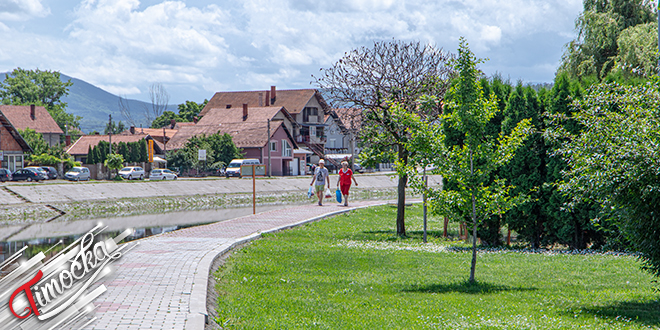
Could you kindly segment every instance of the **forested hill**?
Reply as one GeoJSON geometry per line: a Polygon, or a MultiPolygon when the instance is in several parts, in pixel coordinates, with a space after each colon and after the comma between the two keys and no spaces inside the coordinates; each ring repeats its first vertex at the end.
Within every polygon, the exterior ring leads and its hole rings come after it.
{"type": "MultiPolygon", "coordinates": [[[[119,97],[103,90],[82,80],[61,74],[61,80],[66,81],[70,79],[73,84],[69,89],[69,95],[63,98],[63,101],[69,103],[66,111],[82,117],[81,124],[81,129],[86,133],[95,130],[103,132],[105,125],[108,121],[110,113],[115,121],[123,120],[118,104],[119,97]]],[[[141,120],[145,123],[141,116],[143,107],[151,104],[141,101],[128,99],[128,106],[135,112],[134,119],[141,120]]],[[[168,106],[168,110],[176,110],[177,106],[172,104],[168,106]]],[[[6,73],[0,73],[0,81],[4,81],[6,73]]]]}

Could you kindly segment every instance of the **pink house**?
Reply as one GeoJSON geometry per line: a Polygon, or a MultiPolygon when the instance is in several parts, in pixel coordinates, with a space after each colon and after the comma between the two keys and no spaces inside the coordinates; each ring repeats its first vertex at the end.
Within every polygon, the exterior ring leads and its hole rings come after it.
{"type": "MultiPolygon", "coordinates": [[[[294,156],[294,150],[299,148],[292,135],[297,124],[284,107],[250,107],[243,103],[243,107],[227,108],[213,108],[207,109],[204,116],[194,125],[182,126],[167,144],[168,150],[174,150],[182,148],[190,137],[204,134],[208,135],[216,133],[222,134],[227,133],[231,135],[236,146],[243,149],[245,158],[258,158],[262,164],[271,164],[270,174],[278,176],[287,175],[299,175],[301,171],[301,159],[294,156]]],[[[302,164],[304,164],[304,155],[302,155],[302,164]]]]}

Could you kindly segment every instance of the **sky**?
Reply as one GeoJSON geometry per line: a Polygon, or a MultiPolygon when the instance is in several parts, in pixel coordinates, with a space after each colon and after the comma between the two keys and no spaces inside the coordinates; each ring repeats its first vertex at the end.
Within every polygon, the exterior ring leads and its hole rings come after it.
{"type": "Polygon", "coordinates": [[[420,41],[455,54],[460,37],[465,37],[476,57],[489,59],[479,67],[488,75],[498,74],[514,82],[535,83],[552,82],[566,43],[575,38],[574,20],[582,10],[582,0],[249,0],[219,1],[195,0],[185,1],[135,0],[0,0],[0,72],[11,71],[15,68],[53,70],[88,82],[116,95],[147,101],[149,88],[153,83],[161,83],[170,95],[170,103],[182,103],[187,100],[201,102],[219,91],[264,90],[274,84],[279,89],[314,88],[312,75],[319,76],[321,69],[330,67],[348,51],[380,41],[393,40],[420,41]]]}

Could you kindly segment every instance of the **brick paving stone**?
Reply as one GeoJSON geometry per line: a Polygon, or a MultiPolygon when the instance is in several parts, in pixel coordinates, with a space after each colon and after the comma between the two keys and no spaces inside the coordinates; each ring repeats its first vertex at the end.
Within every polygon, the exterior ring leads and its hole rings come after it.
{"type": "Polygon", "coordinates": [[[382,204],[382,201],[354,201],[349,208],[341,207],[332,202],[326,203],[321,207],[314,204],[270,211],[196,227],[192,227],[142,239],[139,244],[113,265],[115,271],[100,282],[106,286],[108,290],[93,302],[98,307],[94,314],[98,319],[85,329],[194,329],[193,317],[198,315],[191,314],[191,302],[195,299],[206,301],[206,289],[203,293],[204,297],[192,297],[195,275],[199,272],[206,272],[203,279],[207,280],[209,263],[201,264],[205,257],[211,252],[238,241],[250,235],[289,226],[334,212],[347,211],[360,207],[382,204]]]}

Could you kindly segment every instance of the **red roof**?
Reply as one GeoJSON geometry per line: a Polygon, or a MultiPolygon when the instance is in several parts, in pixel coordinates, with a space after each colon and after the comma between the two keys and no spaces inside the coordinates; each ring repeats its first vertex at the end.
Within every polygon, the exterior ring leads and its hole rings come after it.
{"type": "Polygon", "coordinates": [[[0,110],[16,129],[23,130],[27,128],[32,129],[39,133],[45,134],[46,133],[62,134],[64,133],[48,112],[43,106],[35,106],[34,119],[31,115],[31,106],[0,105],[0,110]]]}
{"type": "MultiPolygon", "coordinates": [[[[228,104],[232,108],[242,109],[242,105],[246,103],[251,107],[262,107],[266,106],[266,93],[271,91],[262,90],[260,91],[219,92],[215,94],[200,113],[200,116],[205,116],[210,109],[217,108],[227,109],[228,104]]],[[[268,105],[272,106],[283,107],[291,114],[299,114],[313,97],[317,98],[322,107],[328,108],[320,93],[314,89],[298,89],[294,90],[276,90],[276,100],[268,105]]]]}
{"type": "MultiPolygon", "coordinates": [[[[110,139],[108,135],[83,135],[77,140],[67,149],[67,153],[71,155],[87,155],[90,146],[94,147],[97,146],[100,141],[104,141],[109,142],[110,139]]],[[[130,142],[136,142],[143,139],[152,138],[146,134],[137,134],[132,134],[126,135],[122,134],[116,135],[112,135],[112,143],[115,144],[121,142],[127,143],[130,142]]],[[[163,148],[161,143],[155,140],[155,149],[160,150],[163,148]]]]}
{"type": "MultiPolygon", "coordinates": [[[[235,145],[239,148],[244,148],[265,147],[268,141],[268,130],[266,122],[239,122],[208,125],[202,125],[201,122],[193,126],[185,126],[181,128],[167,144],[168,150],[182,149],[189,139],[194,136],[207,135],[211,135],[217,133],[222,134],[226,133],[230,134],[235,145]]],[[[278,128],[283,125],[282,121],[271,122],[271,135],[275,134],[278,128]]]]}

